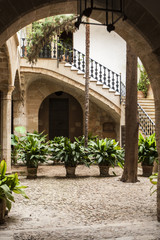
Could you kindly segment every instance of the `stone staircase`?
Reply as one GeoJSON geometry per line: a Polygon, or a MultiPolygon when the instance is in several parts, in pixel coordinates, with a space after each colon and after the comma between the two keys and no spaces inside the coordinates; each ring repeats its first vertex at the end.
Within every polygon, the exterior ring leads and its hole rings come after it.
{"type": "MultiPolygon", "coordinates": [[[[90,86],[93,91],[101,94],[104,98],[108,100],[107,103],[111,108],[115,110],[123,107],[124,109],[125,101],[126,89],[125,85],[121,80],[121,74],[116,73],[94,60],[90,58],[90,80],[91,84],[90,86]],[[112,106],[115,104],[116,108],[112,106]]],[[[46,45],[42,50],[40,56],[39,56],[42,61],[38,61],[38,65],[41,69],[44,69],[43,59],[48,59],[47,69],[50,70],[56,69],[57,73],[62,72],[62,76],[64,73],[64,65],[67,70],[65,71],[65,75],[71,79],[73,78],[79,83],[85,84],[83,79],[85,75],[85,55],[79,51],[71,47],[67,47],[64,52],[64,48],[58,47],[54,43],[54,48],[49,50],[46,45]],[[56,67],[53,66],[53,61],[50,62],[49,63],[49,59],[55,59],[58,63],[54,62],[56,67]],[[76,72],[76,74],[72,75],[71,72],[76,72]],[[51,66],[49,64],[52,62],[51,66]]],[[[155,120],[154,99],[139,99],[137,104],[139,115],[140,129],[145,136],[149,136],[155,132],[155,120]]],[[[25,39],[21,39],[23,40],[21,48],[22,49],[22,53],[21,57],[24,58],[25,56],[26,43],[25,39]]]]}
{"type": "Polygon", "coordinates": [[[155,108],[154,99],[140,98],[139,97],[138,102],[145,111],[149,116],[152,120],[154,123],[155,121],[155,108]]]}

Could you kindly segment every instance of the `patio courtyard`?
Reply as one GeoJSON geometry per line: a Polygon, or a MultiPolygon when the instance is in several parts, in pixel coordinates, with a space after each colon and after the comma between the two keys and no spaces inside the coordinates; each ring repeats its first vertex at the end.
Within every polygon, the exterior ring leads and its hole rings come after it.
{"type": "MultiPolygon", "coordinates": [[[[0,240],[62,240],[102,240],[107,239],[130,240],[134,239],[141,240],[156,240],[160,239],[160,223],[157,222],[156,213],[156,193],[150,196],[150,192],[151,184],[149,179],[141,176],[141,169],[139,169],[139,182],[132,184],[119,181],[122,171],[118,168],[110,169],[110,177],[99,177],[99,170],[97,166],[92,166],[89,169],[84,166],[79,166],[76,170],[77,178],[71,179],[65,177],[65,168],[62,166],[40,166],[38,172],[38,178],[35,180],[29,180],[24,176],[20,176],[21,183],[29,187],[25,190],[30,200],[24,199],[20,196],[15,196],[16,201],[13,205],[11,211],[6,219],[6,223],[0,226],[0,240]],[[116,177],[113,173],[113,170],[116,174],[116,177]]],[[[25,167],[14,169],[25,175],[25,167]]]]}

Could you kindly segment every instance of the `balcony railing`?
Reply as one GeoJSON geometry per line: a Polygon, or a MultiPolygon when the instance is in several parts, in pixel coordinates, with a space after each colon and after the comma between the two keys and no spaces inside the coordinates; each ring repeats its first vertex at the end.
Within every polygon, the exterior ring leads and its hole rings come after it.
{"type": "MultiPolygon", "coordinates": [[[[62,60],[68,63],[82,72],[85,73],[85,54],[84,54],[68,45],[64,44],[61,42],[56,43],[56,41],[53,41],[53,42],[46,46],[44,46],[39,55],[40,58],[48,58],[57,59],[58,61],[62,61],[62,60]]],[[[100,84],[104,85],[110,89],[120,94],[121,84],[121,75],[114,72],[91,58],[90,59],[90,77],[96,80],[100,84]]],[[[22,38],[21,50],[21,54],[22,58],[27,56],[27,52],[26,48],[27,42],[25,38],[22,38]]]]}

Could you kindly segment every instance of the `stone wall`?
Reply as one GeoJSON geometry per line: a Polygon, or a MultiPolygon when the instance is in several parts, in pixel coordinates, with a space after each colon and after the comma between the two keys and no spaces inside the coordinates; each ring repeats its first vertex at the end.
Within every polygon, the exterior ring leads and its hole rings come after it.
{"type": "Polygon", "coordinates": [[[89,132],[93,134],[93,135],[97,135],[101,138],[106,138],[104,137],[112,138],[116,138],[118,134],[117,132],[116,134],[116,124],[114,120],[113,120],[108,112],[103,110],[104,109],[100,108],[94,103],[90,101],[89,126],[89,132]]]}
{"type": "MultiPolygon", "coordinates": [[[[33,132],[35,130],[43,131],[44,130],[49,134],[48,123],[48,99],[55,96],[54,92],[61,91],[65,92],[64,97],[68,97],[70,100],[70,111],[69,115],[70,121],[70,133],[69,135],[72,140],[74,136],[82,135],[84,132],[84,93],[79,92],[74,90],[74,88],[63,84],[58,83],[55,79],[52,81],[48,81],[47,78],[42,79],[37,79],[33,81],[33,75],[25,74],[25,81],[27,82],[28,77],[31,84],[27,87],[26,96],[25,106],[26,110],[26,115],[27,131],[33,132]]],[[[105,110],[96,104],[92,99],[90,102],[90,111],[89,128],[89,132],[102,138],[107,137],[116,138],[116,140],[119,140],[119,122],[113,119],[110,114],[108,110],[105,110]]],[[[19,118],[23,118],[23,114],[19,114],[19,118]]]]}

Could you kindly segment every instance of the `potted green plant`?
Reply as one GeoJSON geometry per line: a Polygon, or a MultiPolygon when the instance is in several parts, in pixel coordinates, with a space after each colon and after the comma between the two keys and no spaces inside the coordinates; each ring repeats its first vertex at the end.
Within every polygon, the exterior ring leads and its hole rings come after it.
{"type": "Polygon", "coordinates": [[[27,173],[27,178],[36,178],[37,176],[37,171],[39,162],[40,163],[44,163],[47,159],[49,153],[49,149],[48,142],[46,142],[46,135],[43,135],[43,131],[42,133],[33,132],[35,133],[28,133],[24,136],[20,137],[19,140],[18,145],[19,143],[18,155],[18,159],[20,159],[26,164],[28,175],[27,173]]]}
{"type": "MultiPolygon", "coordinates": [[[[146,71],[143,65],[138,65],[138,67],[140,71],[140,77],[139,81],[137,85],[137,90],[141,92],[142,92],[142,96],[146,98],[147,96],[148,90],[150,83],[147,72],[146,71]]],[[[140,93],[139,94],[138,92],[139,96],[141,96],[140,93]]]]}
{"type": "Polygon", "coordinates": [[[106,139],[97,139],[96,143],[95,141],[90,142],[91,155],[90,155],[94,162],[98,164],[100,172],[100,176],[106,177],[109,176],[109,169],[112,165],[113,168],[115,165],[119,165],[121,167],[123,166],[124,160],[123,152],[121,148],[118,144],[114,139],[104,138],[106,139]]]}
{"type": "Polygon", "coordinates": [[[84,147],[77,143],[76,141],[72,143],[66,136],[63,141],[55,146],[54,151],[54,159],[55,159],[63,163],[66,169],[66,176],[69,177],[75,177],[75,171],[78,164],[83,163],[89,166],[87,151],[84,147]]]}
{"type": "Polygon", "coordinates": [[[139,134],[138,151],[138,157],[139,163],[141,163],[143,171],[143,176],[148,177],[152,175],[153,167],[155,160],[157,163],[158,159],[158,154],[156,146],[155,134],[152,134],[152,135],[145,138],[143,137],[141,133],[139,134]]]}
{"type": "Polygon", "coordinates": [[[5,175],[6,173],[7,166],[5,161],[3,159],[0,164],[0,223],[4,223],[5,218],[6,208],[10,211],[12,205],[10,204],[15,201],[14,199],[13,192],[19,194],[21,194],[23,197],[28,198],[23,189],[27,187],[25,186],[20,185],[20,181],[19,181],[17,173],[9,175],[5,175]]]}
{"type": "Polygon", "coordinates": [[[59,152],[59,148],[62,143],[64,143],[65,139],[65,137],[61,136],[55,136],[53,140],[49,140],[49,146],[50,160],[54,161],[53,162],[53,164],[60,162],[60,159],[57,158],[57,153],[59,152]]]}

